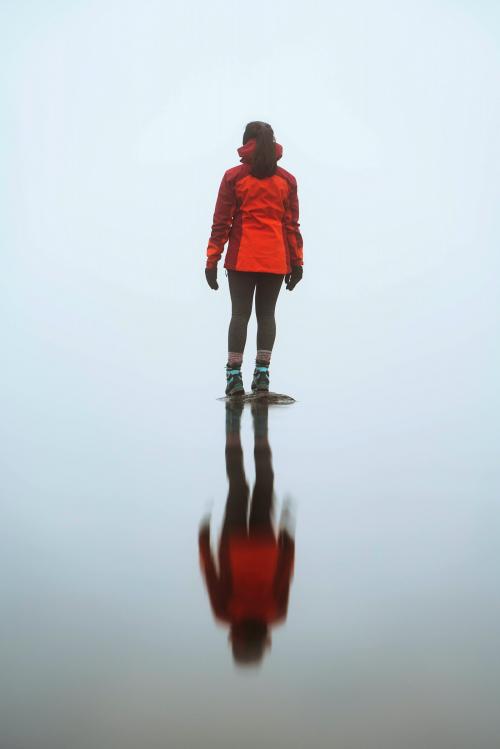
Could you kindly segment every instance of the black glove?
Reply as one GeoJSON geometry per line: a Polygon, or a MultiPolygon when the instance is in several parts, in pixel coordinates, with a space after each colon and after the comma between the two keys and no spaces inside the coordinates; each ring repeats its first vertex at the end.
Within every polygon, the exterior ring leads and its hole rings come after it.
{"type": "Polygon", "coordinates": [[[217,290],[219,287],[217,280],[217,266],[205,269],[205,273],[206,279],[208,284],[212,289],[217,290]]]}
{"type": "Polygon", "coordinates": [[[290,291],[294,289],[297,284],[302,280],[303,274],[303,270],[302,266],[292,266],[291,273],[285,276],[286,288],[290,291]]]}

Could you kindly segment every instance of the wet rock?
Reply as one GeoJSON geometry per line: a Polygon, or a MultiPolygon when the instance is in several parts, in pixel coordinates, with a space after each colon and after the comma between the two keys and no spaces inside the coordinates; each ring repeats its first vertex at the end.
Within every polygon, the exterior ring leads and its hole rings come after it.
{"type": "Polygon", "coordinates": [[[247,393],[243,395],[226,396],[218,399],[218,400],[244,403],[260,403],[268,405],[288,405],[296,402],[294,398],[285,394],[276,393],[271,391],[269,392],[247,393]]]}

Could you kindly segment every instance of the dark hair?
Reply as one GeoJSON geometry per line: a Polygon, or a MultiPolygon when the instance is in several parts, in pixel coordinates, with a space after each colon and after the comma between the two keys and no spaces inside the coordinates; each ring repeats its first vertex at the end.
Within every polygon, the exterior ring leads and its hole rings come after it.
{"type": "Polygon", "coordinates": [[[249,619],[233,624],[231,628],[231,639],[233,656],[236,663],[240,666],[258,665],[262,661],[267,644],[268,631],[268,627],[266,623],[259,620],[253,620],[249,619]]]}
{"type": "Polygon", "coordinates": [[[256,146],[253,153],[251,171],[252,175],[258,178],[263,178],[271,176],[275,173],[277,162],[275,150],[275,142],[274,133],[272,127],[267,123],[259,121],[254,121],[247,124],[243,136],[243,146],[251,139],[255,138],[256,142],[256,146]]]}

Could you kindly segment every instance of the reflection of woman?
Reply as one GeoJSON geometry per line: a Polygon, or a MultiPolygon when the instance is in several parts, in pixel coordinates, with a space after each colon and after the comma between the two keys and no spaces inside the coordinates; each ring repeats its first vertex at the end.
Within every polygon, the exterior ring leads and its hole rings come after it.
{"type": "Polygon", "coordinates": [[[220,184],[207,251],[205,275],[211,289],[218,289],[217,266],[223,252],[225,243],[229,240],[224,266],[227,270],[232,307],[232,314],[228,335],[228,360],[226,366],[226,395],[238,395],[244,392],[241,368],[247,333],[247,325],[251,314],[254,294],[257,320],[257,351],[252,390],[269,390],[269,366],[276,333],[275,308],[284,277],[287,289],[291,291],[302,278],[303,244],[299,226],[299,209],[296,178],[276,163],[282,156],[282,146],[276,143],[271,125],[258,121],[247,123],[243,137],[243,144],[238,150],[241,164],[226,171],[220,184]]]}
{"type": "Polygon", "coordinates": [[[217,619],[230,625],[230,639],[235,660],[241,663],[259,662],[270,642],[269,627],[286,618],[294,555],[294,541],[290,531],[282,526],[276,535],[273,525],[273,481],[272,456],[267,434],[268,407],[264,404],[252,407],[255,441],[254,449],[256,480],[249,508],[249,489],[244,473],[242,448],[240,438],[240,423],[243,406],[233,402],[226,404],[226,466],[229,485],[225,514],[218,554],[218,574],[210,551],[209,519],[201,526],[199,538],[200,558],[213,611],[217,619]]]}

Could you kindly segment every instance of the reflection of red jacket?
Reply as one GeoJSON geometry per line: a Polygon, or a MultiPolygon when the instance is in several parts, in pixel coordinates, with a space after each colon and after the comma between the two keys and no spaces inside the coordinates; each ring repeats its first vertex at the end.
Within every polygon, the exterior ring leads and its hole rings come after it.
{"type": "Polygon", "coordinates": [[[231,624],[248,619],[256,619],[270,624],[278,622],[286,617],[290,584],[293,571],[294,549],[294,541],[286,531],[280,533],[278,539],[268,536],[232,534],[221,542],[219,557],[219,573],[217,574],[210,550],[208,529],[200,534],[200,558],[213,611],[217,619],[231,624]]]}
{"type": "MultiPolygon", "coordinates": [[[[207,249],[207,268],[216,266],[223,252],[225,243],[229,241],[224,267],[234,270],[265,272],[284,274],[291,272],[291,265],[303,265],[303,242],[299,227],[299,210],[296,178],[281,167],[277,167],[276,172],[273,176],[261,179],[254,177],[251,173],[251,155],[255,147],[256,139],[252,139],[238,149],[242,164],[226,171],[221,182],[215,209],[211,234],[207,249]]],[[[282,146],[276,143],[275,147],[277,160],[282,157],[282,146]]]]}

